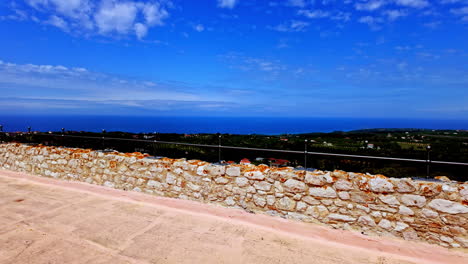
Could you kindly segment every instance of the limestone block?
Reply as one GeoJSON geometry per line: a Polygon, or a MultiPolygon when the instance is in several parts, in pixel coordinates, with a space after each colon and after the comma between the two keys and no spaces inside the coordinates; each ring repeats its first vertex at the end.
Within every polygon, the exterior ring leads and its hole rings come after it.
{"type": "Polygon", "coordinates": [[[266,199],[264,197],[256,195],[253,195],[253,198],[254,202],[257,206],[264,207],[266,204],[266,199]]]}
{"type": "Polygon", "coordinates": [[[293,212],[288,212],[286,217],[289,219],[292,219],[302,221],[306,220],[308,217],[302,214],[293,212]]]}
{"type": "Polygon", "coordinates": [[[337,193],[339,198],[343,200],[348,200],[350,199],[350,195],[349,192],[342,191],[337,193]]]}
{"type": "Polygon", "coordinates": [[[254,189],[265,191],[267,192],[271,190],[271,186],[273,185],[265,181],[257,181],[259,182],[254,182],[254,185],[252,185],[256,188],[254,189]]]}
{"type": "Polygon", "coordinates": [[[312,185],[318,186],[322,186],[328,183],[332,183],[333,182],[333,178],[331,177],[330,172],[324,174],[320,174],[315,172],[308,172],[307,170],[304,181],[309,184],[312,185]]]}
{"type": "Polygon", "coordinates": [[[376,226],[376,224],[373,218],[369,216],[365,215],[358,217],[358,223],[360,223],[364,225],[371,226],[376,226]]]}
{"type": "Polygon", "coordinates": [[[464,201],[468,201],[468,185],[464,184],[466,185],[463,185],[459,187],[460,191],[459,192],[462,197],[462,198],[464,201]]]}
{"type": "Polygon", "coordinates": [[[248,186],[246,189],[247,193],[253,194],[257,192],[257,190],[252,186],[248,186]]]}
{"type": "Polygon", "coordinates": [[[358,203],[365,204],[369,204],[374,202],[375,198],[372,194],[359,191],[353,191],[349,193],[351,197],[351,201],[358,203]]]}
{"type": "Polygon", "coordinates": [[[454,237],[455,242],[456,241],[465,247],[468,247],[468,238],[466,237],[454,237]]]}
{"type": "Polygon", "coordinates": [[[298,193],[306,191],[306,187],[305,183],[297,180],[292,179],[288,179],[284,184],[284,188],[287,192],[298,193]]]}
{"type": "Polygon", "coordinates": [[[443,184],[442,187],[442,191],[448,193],[456,192],[458,190],[457,187],[446,184],[443,184]]]}
{"type": "Polygon", "coordinates": [[[292,211],[295,209],[296,203],[295,201],[287,197],[284,197],[276,201],[276,207],[280,210],[288,211],[292,211]]]}
{"type": "Polygon", "coordinates": [[[223,184],[223,185],[228,183],[229,181],[230,180],[224,177],[217,177],[215,180],[216,183],[219,184],[223,184]]]}
{"type": "Polygon", "coordinates": [[[389,231],[390,230],[393,228],[392,224],[389,220],[385,219],[383,219],[379,222],[378,226],[384,229],[389,231]]]}
{"type": "Polygon", "coordinates": [[[234,206],[236,203],[233,197],[227,197],[224,201],[225,204],[229,206],[234,206]]]}
{"type": "Polygon", "coordinates": [[[317,206],[309,206],[306,211],[305,214],[308,215],[312,216],[312,217],[320,219],[325,217],[329,214],[329,210],[324,206],[323,205],[319,205],[317,206]]]}
{"type": "Polygon", "coordinates": [[[379,198],[382,202],[390,206],[399,206],[400,204],[400,203],[396,198],[395,196],[391,195],[380,195],[379,198]]]}
{"type": "Polygon", "coordinates": [[[225,173],[226,167],[221,165],[208,165],[205,167],[205,171],[206,169],[210,175],[215,176],[223,176],[225,173]]]}
{"type": "Polygon", "coordinates": [[[275,181],[274,184],[276,194],[277,193],[283,193],[284,191],[284,189],[282,185],[279,181],[275,181]]]}
{"type": "Polygon", "coordinates": [[[409,225],[403,222],[397,222],[395,227],[394,230],[398,232],[400,232],[404,230],[409,227],[409,225]]]}
{"type": "Polygon", "coordinates": [[[103,185],[110,188],[115,188],[115,184],[114,183],[109,181],[105,181],[103,185]]]}
{"type": "Polygon", "coordinates": [[[436,218],[440,215],[438,213],[429,209],[425,208],[421,210],[422,215],[427,218],[436,218]]]}
{"type": "Polygon", "coordinates": [[[370,208],[367,207],[359,204],[358,205],[357,203],[356,208],[365,212],[368,213],[370,212],[370,208]]]}
{"type": "Polygon", "coordinates": [[[208,174],[208,173],[205,169],[206,166],[204,164],[203,166],[199,166],[197,169],[196,174],[200,176],[207,176],[208,174]]]}
{"type": "Polygon", "coordinates": [[[392,183],[387,179],[383,179],[383,178],[378,177],[369,180],[369,187],[371,191],[379,193],[384,192],[388,193],[390,192],[394,192],[394,187],[392,183]]]}
{"type": "Polygon", "coordinates": [[[328,219],[333,220],[347,222],[352,222],[356,221],[356,218],[347,215],[337,214],[336,214],[333,213],[328,215],[328,219]]]}
{"type": "Polygon", "coordinates": [[[228,166],[226,169],[226,175],[232,177],[238,177],[242,174],[241,173],[240,167],[236,166],[228,166]]]}
{"type": "Polygon", "coordinates": [[[397,209],[384,205],[369,204],[368,207],[373,210],[384,211],[384,212],[395,213],[398,211],[397,209]]]}
{"type": "Polygon", "coordinates": [[[166,178],[166,183],[167,183],[172,185],[176,183],[177,177],[177,176],[172,173],[167,173],[166,178]]]}
{"type": "Polygon", "coordinates": [[[404,215],[410,216],[414,215],[414,212],[409,208],[403,205],[400,205],[399,210],[399,214],[404,215]]]}
{"type": "Polygon", "coordinates": [[[267,195],[266,201],[267,203],[267,205],[274,205],[274,204],[276,200],[275,196],[273,195],[267,195]]]}
{"type": "Polygon", "coordinates": [[[186,185],[186,187],[195,192],[199,192],[201,190],[201,186],[194,184],[190,182],[189,181],[186,185]]]}
{"type": "Polygon", "coordinates": [[[159,181],[150,180],[147,182],[147,186],[150,188],[153,188],[161,190],[163,189],[163,187],[162,183],[158,182],[159,181]]]}
{"type": "Polygon", "coordinates": [[[298,203],[297,201],[296,210],[296,211],[300,212],[304,212],[307,208],[307,204],[305,202],[299,201],[298,203]]]}
{"type": "Polygon", "coordinates": [[[439,237],[440,240],[448,243],[452,243],[454,240],[450,237],[442,235],[439,237]]]}
{"type": "Polygon", "coordinates": [[[425,184],[421,184],[419,190],[420,194],[428,197],[432,197],[438,194],[442,191],[442,184],[436,183],[429,183],[425,184]]]}
{"type": "Polygon", "coordinates": [[[442,199],[434,199],[427,205],[430,207],[438,211],[450,214],[461,214],[468,213],[468,206],[462,205],[461,203],[455,202],[450,201],[442,199]]]}
{"type": "Polygon", "coordinates": [[[303,201],[308,204],[311,205],[318,205],[322,203],[318,200],[310,196],[304,196],[303,198],[302,196],[302,201],[303,201]]]}
{"type": "Polygon", "coordinates": [[[260,180],[260,181],[265,179],[265,178],[264,174],[260,171],[248,171],[250,172],[245,172],[244,175],[246,177],[253,180],[260,180]]]}
{"type": "Polygon", "coordinates": [[[235,179],[235,183],[240,187],[244,187],[249,185],[249,180],[247,178],[243,177],[239,177],[235,179]]]}
{"type": "Polygon", "coordinates": [[[424,196],[408,194],[403,194],[405,195],[402,195],[400,199],[401,199],[402,203],[406,205],[407,206],[415,206],[421,208],[426,204],[426,199],[424,196]]]}
{"type": "Polygon", "coordinates": [[[334,183],[334,188],[337,190],[345,191],[353,189],[353,183],[347,180],[341,179],[334,183]]]}
{"type": "Polygon", "coordinates": [[[336,198],[337,196],[336,192],[333,188],[329,187],[313,187],[309,189],[309,194],[312,196],[328,198],[336,198]]]}

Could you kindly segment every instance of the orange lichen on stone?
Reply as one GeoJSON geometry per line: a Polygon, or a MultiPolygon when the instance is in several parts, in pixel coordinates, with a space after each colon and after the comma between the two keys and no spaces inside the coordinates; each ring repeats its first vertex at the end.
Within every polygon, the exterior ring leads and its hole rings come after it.
{"type": "Polygon", "coordinates": [[[115,161],[110,161],[109,166],[111,168],[116,168],[117,166],[117,162],[115,161]]]}

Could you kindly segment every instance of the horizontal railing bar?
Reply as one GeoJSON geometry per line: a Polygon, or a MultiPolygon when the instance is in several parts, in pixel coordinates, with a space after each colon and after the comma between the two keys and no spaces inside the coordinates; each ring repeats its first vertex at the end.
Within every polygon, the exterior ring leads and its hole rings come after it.
{"type": "Polygon", "coordinates": [[[402,158],[388,157],[376,156],[360,155],[346,154],[332,153],[320,152],[302,151],[290,150],[270,149],[262,148],[242,147],[230,146],[218,145],[202,144],[188,143],[165,141],[154,140],[136,139],[118,138],[112,137],[105,137],[81,136],[60,134],[40,133],[35,133],[34,135],[52,136],[61,137],[70,137],[77,138],[96,139],[128,141],[141,142],[152,143],[167,144],[187,146],[207,147],[212,148],[234,149],[241,150],[263,151],[268,152],[276,152],[298,154],[316,155],[329,156],[344,157],[357,158],[369,159],[386,160],[390,160],[410,162],[415,162],[436,164],[455,165],[468,166],[468,163],[444,161],[430,160],[414,159],[402,158]]]}

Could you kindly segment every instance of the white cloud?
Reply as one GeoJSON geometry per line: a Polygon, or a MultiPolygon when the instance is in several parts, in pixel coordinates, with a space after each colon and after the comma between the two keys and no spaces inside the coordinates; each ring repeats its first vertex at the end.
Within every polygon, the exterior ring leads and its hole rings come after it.
{"type": "Polygon", "coordinates": [[[199,96],[194,93],[181,92],[178,88],[171,87],[166,83],[156,83],[152,81],[146,81],[130,79],[125,79],[121,77],[90,71],[84,68],[74,67],[68,67],[59,65],[18,64],[5,62],[0,63],[0,64],[0,89],[7,87],[8,89],[4,91],[3,96],[16,96],[25,97],[32,91],[37,91],[37,88],[41,88],[41,96],[46,96],[64,99],[67,98],[84,99],[132,100],[174,99],[175,100],[198,100],[199,96]],[[60,93],[56,92],[61,89],[60,93]],[[77,98],[75,96],[81,96],[77,98]]]}
{"type": "Polygon", "coordinates": [[[326,11],[318,10],[299,10],[298,13],[299,15],[303,15],[309,18],[322,18],[329,17],[330,15],[330,13],[326,11]]]}
{"type": "Polygon", "coordinates": [[[295,7],[299,7],[304,8],[307,4],[308,3],[304,0],[288,0],[287,3],[287,5],[295,7]]]}
{"type": "Polygon", "coordinates": [[[449,10],[454,14],[457,15],[468,15],[468,6],[465,7],[454,9],[449,10]]]}
{"type": "Polygon", "coordinates": [[[169,16],[168,12],[157,2],[151,4],[148,3],[143,5],[142,11],[145,17],[146,21],[149,25],[163,25],[163,20],[169,16]]]}
{"type": "Polygon", "coordinates": [[[137,12],[137,8],[135,4],[131,2],[118,3],[105,1],[99,9],[99,11],[95,14],[94,18],[98,27],[98,29],[101,34],[105,34],[110,33],[114,31],[121,34],[126,34],[133,27],[137,12]]]}
{"type": "Polygon", "coordinates": [[[382,0],[370,0],[370,1],[362,3],[357,3],[355,4],[355,8],[358,10],[373,11],[380,8],[386,4],[386,2],[382,0]]]}
{"type": "Polygon", "coordinates": [[[234,8],[238,1],[239,0],[218,0],[218,7],[223,8],[227,8],[231,9],[234,8]]]}
{"type": "Polygon", "coordinates": [[[198,31],[196,32],[201,32],[205,30],[204,26],[202,24],[198,24],[194,26],[194,30],[198,31]]]}
{"type": "Polygon", "coordinates": [[[441,0],[439,1],[443,4],[453,4],[460,3],[464,3],[468,2],[467,0],[441,0]]]}
{"type": "Polygon", "coordinates": [[[53,15],[44,23],[49,24],[55,26],[63,30],[64,31],[68,31],[68,27],[67,22],[66,22],[61,18],[57,16],[53,15]]]}
{"type": "MultiPolygon", "coordinates": [[[[213,88],[219,91],[219,87],[209,88],[178,82],[158,81],[158,82],[128,78],[95,72],[82,68],[67,67],[59,65],[21,64],[5,62],[0,60],[0,88],[2,95],[0,99],[0,106],[2,110],[17,106],[18,112],[28,108],[35,113],[48,109],[67,109],[75,108],[81,112],[95,113],[105,111],[115,114],[116,111],[125,114],[131,113],[129,107],[139,107],[143,113],[154,113],[153,110],[164,110],[171,114],[175,110],[182,110],[178,113],[193,113],[202,107],[207,107],[217,105],[223,105],[232,107],[236,104],[233,96],[227,93],[214,93],[213,88]]],[[[268,70],[269,65],[263,65],[264,70],[268,70]]]]}
{"type": "Polygon", "coordinates": [[[341,12],[341,11],[335,14],[330,17],[332,20],[341,21],[347,22],[348,21],[351,19],[351,13],[345,12],[341,12]]]}
{"type": "Polygon", "coordinates": [[[371,29],[376,30],[380,29],[380,24],[383,22],[382,18],[378,17],[366,16],[362,16],[364,17],[359,18],[358,22],[361,23],[367,24],[371,29]]]}
{"type": "Polygon", "coordinates": [[[305,31],[305,30],[309,25],[309,23],[301,21],[294,20],[288,23],[284,23],[271,28],[272,29],[281,32],[298,32],[305,31]]]}
{"type": "Polygon", "coordinates": [[[392,21],[396,20],[401,17],[407,16],[407,13],[405,11],[399,10],[387,10],[383,13],[387,16],[388,20],[392,21]]]}
{"type": "Polygon", "coordinates": [[[452,11],[450,12],[456,15],[461,16],[461,21],[464,22],[468,22],[468,6],[465,6],[465,7],[453,9],[449,10],[452,11]]]}
{"type": "Polygon", "coordinates": [[[396,4],[400,5],[401,6],[411,7],[416,8],[423,8],[429,6],[429,2],[425,0],[396,0],[396,4]]]}
{"type": "Polygon", "coordinates": [[[408,65],[409,64],[405,62],[401,62],[397,64],[397,68],[401,71],[403,71],[407,69],[408,65]]]}
{"type": "Polygon", "coordinates": [[[144,38],[147,34],[148,29],[146,25],[140,23],[136,23],[134,26],[135,33],[138,39],[140,39],[144,38]]]}
{"type": "Polygon", "coordinates": [[[132,0],[98,0],[94,1],[88,0],[26,0],[26,3],[33,8],[37,15],[31,16],[31,20],[41,23],[52,25],[58,27],[67,32],[105,35],[108,36],[133,34],[139,39],[144,38],[151,27],[162,26],[165,19],[170,15],[166,9],[172,5],[170,1],[162,0],[154,0],[143,2],[132,0]],[[40,18],[47,15],[47,19],[40,18]]]}

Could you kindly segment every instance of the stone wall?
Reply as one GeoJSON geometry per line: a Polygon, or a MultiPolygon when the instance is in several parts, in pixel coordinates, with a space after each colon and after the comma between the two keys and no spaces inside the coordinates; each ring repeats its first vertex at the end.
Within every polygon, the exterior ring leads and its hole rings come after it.
{"type": "Polygon", "coordinates": [[[76,149],[35,146],[10,143],[0,145],[0,168],[67,180],[80,181],[119,189],[136,191],[161,196],[192,200],[243,209],[253,213],[261,213],[361,232],[370,235],[381,235],[401,237],[407,240],[420,240],[446,247],[459,247],[468,248],[468,183],[450,182],[430,182],[390,178],[380,175],[373,175],[340,171],[316,171],[312,172],[287,168],[271,168],[265,165],[236,165],[222,166],[196,160],[174,159],[151,159],[140,153],[104,153],[83,149],[76,149]]]}

